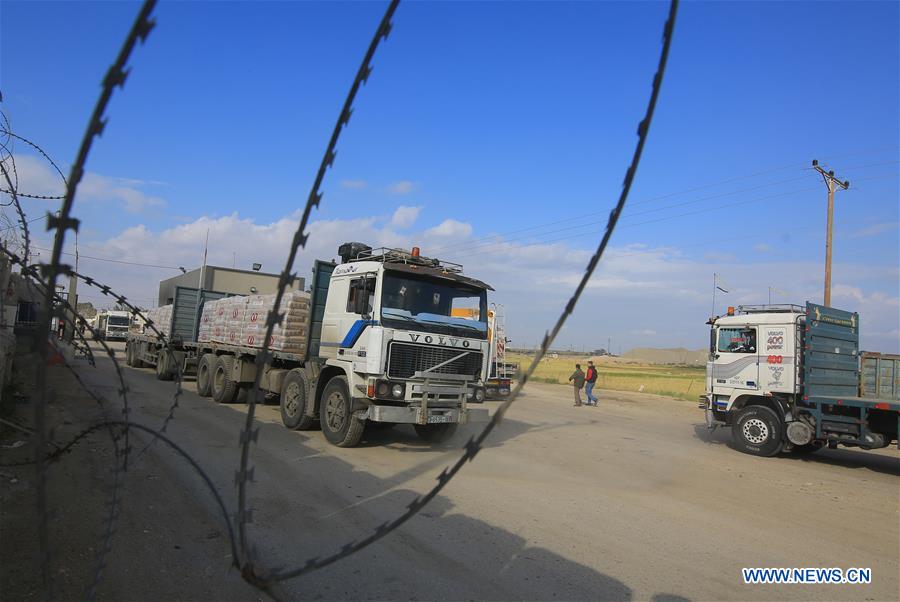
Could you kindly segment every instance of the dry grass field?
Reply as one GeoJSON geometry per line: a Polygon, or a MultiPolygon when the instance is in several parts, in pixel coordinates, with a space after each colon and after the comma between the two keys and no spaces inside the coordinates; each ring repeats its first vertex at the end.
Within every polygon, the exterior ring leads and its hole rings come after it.
{"type": "MultiPolygon", "coordinates": [[[[542,382],[566,384],[576,363],[580,363],[584,371],[589,359],[593,359],[598,371],[598,379],[597,386],[598,390],[639,391],[693,401],[703,392],[705,384],[705,367],[645,364],[616,358],[569,355],[562,355],[557,358],[545,357],[535,371],[534,378],[542,382]]],[[[532,361],[533,356],[521,354],[507,354],[507,362],[518,362],[522,370],[532,361]]]]}

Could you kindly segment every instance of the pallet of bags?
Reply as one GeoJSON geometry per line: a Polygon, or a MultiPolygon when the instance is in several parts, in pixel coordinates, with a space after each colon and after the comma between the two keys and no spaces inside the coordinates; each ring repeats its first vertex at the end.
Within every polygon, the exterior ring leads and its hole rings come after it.
{"type": "Polygon", "coordinates": [[[281,306],[284,316],[282,323],[275,328],[270,344],[273,349],[296,354],[305,354],[307,346],[310,326],[310,294],[300,291],[295,291],[288,294],[283,301],[281,306]]]}
{"type": "Polygon", "coordinates": [[[227,297],[216,301],[213,309],[212,326],[210,333],[210,342],[225,342],[225,316],[228,309],[227,306],[227,297]]]}
{"type": "Polygon", "coordinates": [[[170,337],[173,306],[170,304],[150,309],[146,312],[146,316],[156,330],[146,325],[144,329],[145,334],[157,335],[157,331],[166,337],[170,337]]]}
{"type": "MultiPolygon", "coordinates": [[[[300,291],[288,291],[282,298],[280,309],[284,314],[281,324],[276,324],[269,342],[269,347],[274,350],[297,354],[305,354],[309,327],[309,310],[310,294],[300,291]]],[[[257,295],[248,297],[242,335],[243,345],[252,347],[261,348],[266,330],[266,320],[275,300],[275,294],[269,295],[257,295]]]]}
{"type": "Polygon", "coordinates": [[[212,335],[218,300],[213,300],[204,302],[198,330],[198,342],[210,342],[212,339],[212,335]]]}
{"type": "Polygon", "coordinates": [[[217,310],[221,304],[222,312],[217,316],[221,327],[217,338],[212,339],[230,345],[242,346],[242,333],[245,314],[245,308],[247,301],[247,297],[240,297],[230,297],[220,300],[217,304],[217,310]]]}

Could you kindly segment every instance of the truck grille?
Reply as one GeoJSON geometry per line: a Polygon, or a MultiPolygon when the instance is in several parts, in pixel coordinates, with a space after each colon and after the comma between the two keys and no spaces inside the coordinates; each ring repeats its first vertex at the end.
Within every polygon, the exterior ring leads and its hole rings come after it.
{"type": "MultiPolygon", "coordinates": [[[[400,343],[391,343],[389,352],[388,369],[388,376],[392,378],[412,378],[415,372],[426,370],[451,359],[466,351],[465,349],[417,345],[400,343]]],[[[435,374],[453,374],[471,376],[473,381],[479,379],[482,366],[482,355],[480,351],[469,350],[465,355],[431,372],[435,374]]]]}

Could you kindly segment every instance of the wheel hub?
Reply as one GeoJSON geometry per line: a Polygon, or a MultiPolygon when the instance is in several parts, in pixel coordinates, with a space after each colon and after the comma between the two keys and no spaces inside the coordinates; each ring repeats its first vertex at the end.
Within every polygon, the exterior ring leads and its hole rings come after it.
{"type": "Polygon", "coordinates": [[[332,392],[326,401],[326,419],[329,426],[333,432],[339,431],[343,426],[345,419],[345,409],[343,396],[338,392],[332,392]]]}
{"type": "Polygon", "coordinates": [[[298,412],[299,406],[298,400],[300,392],[299,387],[296,383],[291,383],[287,388],[285,397],[286,399],[285,409],[287,414],[292,417],[298,412]]]}
{"type": "Polygon", "coordinates": [[[769,438],[769,428],[763,420],[756,418],[751,418],[745,422],[742,428],[742,432],[746,440],[751,443],[758,444],[764,443],[769,438]]]}

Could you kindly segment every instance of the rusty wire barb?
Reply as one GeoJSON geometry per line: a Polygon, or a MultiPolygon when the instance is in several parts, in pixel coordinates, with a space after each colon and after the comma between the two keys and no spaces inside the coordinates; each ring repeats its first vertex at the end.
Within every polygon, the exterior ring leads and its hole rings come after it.
{"type": "Polygon", "coordinates": [[[371,61],[381,41],[387,38],[392,28],[391,20],[400,0],[392,0],[377,28],[351,86],[339,115],[313,183],[299,224],[293,238],[284,270],[280,275],[278,287],[272,307],[266,318],[266,331],[261,349],[256,357],[257,370],[247,401],[248,405],[245,426],[240,434],[239,443],[241,450],[240,464],[235,479],[238,489],[238,513],[236,518],[239,528],[240,547],[244,566],[242,572],[246,580],[256,584],[262,579],[253,563],[253,553],[250,549],[245,526],[252,520],[251,510],[246,506],[247,484],[253,478],[253,469],[248,467],[251,442],[258,441],[259,430],[253,428],[256,403],[264,397],[260,387],[263,368],[270,357],[269,346],[275,325],[280,324],[284,315],[278,311],[287,285],[293,281],[295,276],[292,272],[297,252],[306,245],[309,236],[305,232],[312,209],[318,206],[322,198],[320,188],[327,170],[332,167],[336,154],[336,146],[341,133],[348,124],[353,110],[352,104],[361,85],[366,83],[372,71],[371,61]]]}
{"type": "Polygon", "coordinates": [[[35,392],[35,426],[36,436],[35,457],[37,477],[37,493],[39,522],[38,532],[43,593],[48,598],[52,597],[49,553],[46,478],[42,452],[47,436],[45,425],[45,408],[48,398],[46,387],[46,368],[48,338],[50,333],[52,293],[55,289],[58,275],[70,273],[71,267],[60,262],[67,229],[77,231],[78,221],[70,216],[77,187],[83,176],[87,158],[95,137],[101,134],[107,122],[103,115],[116,87],[123,87],[128,74],[126,64],[137,42],[145,40],[156,23],[149,17],[155,5],[156,0],[145,0],[114,63],[103,79],[101,92],[82,140],[77,157],[71,169],[65,195],[58,216],[48,215],[47,231],[55,230],[54,242],[50,263],[40,265],[46,280],[45,309],[38,323],[37,338],[38,363],[35,392]]]}
{"type": "Polygon", "coordinates": [[[618,201],[611,212],[604,232],[596,251],[586,266],[585,273],[552,329],[547,332],[534,359],[507,399],[499,407],[482,431],[467,442],[464,451],[455,464],[445,469],[438,475],[436,484],[430,491],[409,503],[405,512],[392,521],[383,523],[364,539],[348,543],[331,556],[310,558],[302,565],[292,569],[283,569],[263,572],[257,571],[252,575],[264,585],[297,577],[322,568],[352,555],[385,536],[406,522],[428,504],[459,472],[465,464],[472,461],[483,448],[484,441],[498,425],[529,379],[577,304],[587,283],[593,274],[608,244],[624,207],[634,179],[648,134],[666,67],[679,1],[672,0],[663,32],[662,47],[657,69],[652,82],[652,90],[645,114],[637,129],[638,139],[631,163],[627,169],[618,201]]]}

